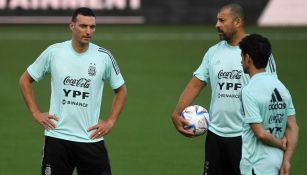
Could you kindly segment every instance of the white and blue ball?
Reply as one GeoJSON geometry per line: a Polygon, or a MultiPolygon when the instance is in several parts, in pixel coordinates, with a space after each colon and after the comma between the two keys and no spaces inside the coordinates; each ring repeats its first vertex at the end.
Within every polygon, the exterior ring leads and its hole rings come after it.
{"type": "Polygon", "coordinates": [[[186,107],[181,113],[181,117],[183,117],[189,124],[184,126],[184,128],[191,131],[195,133],[196,137],[197,136],[204,134],[207,130],[208,129],[210,120],[209,119],[209,114],[207,110],[203,107],[198,105],[193,105],[186,107]]]}

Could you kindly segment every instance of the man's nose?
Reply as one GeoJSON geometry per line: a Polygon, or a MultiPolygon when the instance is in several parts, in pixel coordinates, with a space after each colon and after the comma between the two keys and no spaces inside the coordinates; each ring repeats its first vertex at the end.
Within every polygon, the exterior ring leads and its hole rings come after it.
{"type": "Polygon", "coordinates": [[[221,22],[217,21],[215,26],[217,29],[220,28],[220,23],[221,22]]]}
{"type": "Polygon", "coordinates": [[[86,33],[89,34],[91,33],[91,29],[89,25],[86,29],[86,33]]]}

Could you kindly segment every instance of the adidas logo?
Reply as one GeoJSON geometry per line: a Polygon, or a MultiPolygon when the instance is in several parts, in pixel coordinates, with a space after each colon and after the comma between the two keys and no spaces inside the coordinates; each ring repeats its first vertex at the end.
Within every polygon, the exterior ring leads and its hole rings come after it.
{"type": "Polygon", "coordinates": [[[269,106],[269,110],[284,109],[286,108],[286,104],[287,103],[283,102],[283,100],[278,90],[276,89],[278,88],[275,88],[273,94],[272,92],[271,102],[270,100],[271,104],[269,106]]]}
{"type": "Polygon", "coordinates": [[[281,96],[277,89],[278,88],[275,88],[273,94],[272,92],[272,96],[271,103],[279,101],[282,101],[282,97],[281,96]]]}

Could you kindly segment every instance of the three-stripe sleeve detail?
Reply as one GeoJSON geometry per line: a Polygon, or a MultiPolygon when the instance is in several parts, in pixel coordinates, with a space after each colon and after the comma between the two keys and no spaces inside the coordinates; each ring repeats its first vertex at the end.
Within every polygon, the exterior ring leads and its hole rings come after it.
{"type": "Polygon", "coordinates": [[[269,66],[268,64],[270,70],[272,73],[276,71],[275,68],[275,66],[272,54],[271,55],[268,62],[269,66]]]}
{"type": "Polygon", "coordinates": [[[113,68],[117,76],[120,72],[119,67],[116,61],[112,55],[109,51],[103,48],[99,48],[98,51],[101,52],[106,53],[109,57],[111,60],[113,68]]]}

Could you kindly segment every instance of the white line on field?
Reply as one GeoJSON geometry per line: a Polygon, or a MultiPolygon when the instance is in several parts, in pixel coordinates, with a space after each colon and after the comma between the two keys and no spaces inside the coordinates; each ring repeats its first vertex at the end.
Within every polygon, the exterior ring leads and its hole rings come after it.
{"type": "MultiPolygon", "coordinates": [[[[147,41],[160,40],[199,40],[217,40],[218,38],[217,33],[97,33],[93,36],[95,40],[113,40],[144,41],[149,40],[147,41]]],[[[72,38],[70,33],[19,33],[8,32],[6,33],[1,33],[0,36],[1,40],[64,40],[72,38]]],[[[262,34],[272,40],[307,40],[307,33],[264,33],[262,34]]]]}

